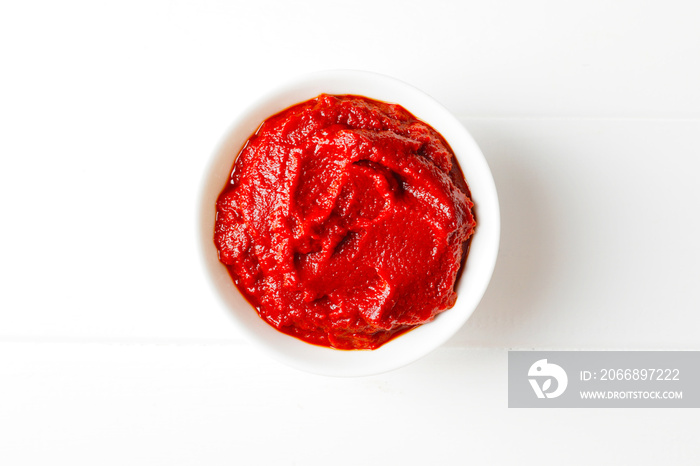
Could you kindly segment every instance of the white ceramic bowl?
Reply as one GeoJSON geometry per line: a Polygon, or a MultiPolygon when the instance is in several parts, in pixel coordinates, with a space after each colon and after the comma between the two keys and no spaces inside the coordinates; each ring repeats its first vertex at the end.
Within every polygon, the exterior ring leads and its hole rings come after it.
{"type": "Polygon", "coordinates": [[[460,329],[479,303],[488,285],[496,262],[500,233],[499,205],[493,178],[483,155],[471,136],[457,119],[440,104],[426,94],[399,80],[368,72],[340,70],[316,73],[290,82],[263,97],[240,115],[211,161],[203,181],[200,203],[200,239],[202,256],[216,292],[249,339],[278,360],[296,368],[314,373],[335,376],[359,376],[376,374],[403,366],[420,358],[440,346],[460,329]],[[470,188],[475,207],[477,223],[466,265],[457,287],[458,298],[454,307],[438,315],[436,319],[392,340],[375,350],[336,350],[309,344],[280,332],[263,321],[234,285],[225,267],[219,261],[213,238],[216,199],[226,183],[235,158],[246,141],[266,118],[292,105],[315,97],[321,93],[362,95],[373,99],[399,104],[443,135],[454,151],[470,188]]]}

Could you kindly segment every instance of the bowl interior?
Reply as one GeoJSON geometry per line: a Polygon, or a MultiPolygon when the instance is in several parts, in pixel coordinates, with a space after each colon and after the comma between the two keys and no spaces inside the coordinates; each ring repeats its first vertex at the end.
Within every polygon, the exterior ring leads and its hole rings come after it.
{"type": "Polygon", "coordinates": [[[284,86],[264,97],[239,116],[211,161],[203,181],[200,203],[200,244],[203,260],[216,292],[247,336],[273,357],[298,369],[320,374],[338,376],[355,376],[376,374],[400,367],[416,360],[438,347],[458,331],[477,306],[489,283],[497,256],[500,232],[499,206],[493,178],[481,151],[461,123],[442,106],[426,94],[403,82],[378,74],[355,71],[329,71],[306,76],[284,86]],[[245,142],[266,118],[292,105],[315,97],[321,93],[334,94],[354,94],[401,105],[418,118],[432,126],[449,142],[460,164],[474,201],[477,224],[466,265],[457,286],[458,297],[454,307],[438,315],[434,321],[423,325],[392,340],[375,350],[343,351],[312,345],[277,331],[261,319],[232,282],[224,265],[219,262],[213,239],[216,199],[226,183],[235,158],[245,142]]]}

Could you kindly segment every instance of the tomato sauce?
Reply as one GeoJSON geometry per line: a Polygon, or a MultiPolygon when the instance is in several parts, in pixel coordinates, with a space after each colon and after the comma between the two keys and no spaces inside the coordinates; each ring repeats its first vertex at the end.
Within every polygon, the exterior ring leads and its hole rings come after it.
{"type": "Polygon", "coordinates": [[[400,106],[353,95],[324,95],[298,104],[268,118],[249,139],[234,163],[230,179],[218,198],[214,240],[221,260],[239,289],[266,322],[283,332],[311,343],[339,349],[375,349],[402,332],[429,321],[456,303],[455,283],[476,224],[469,191],[452,151],[440,134],[400,106]]]}

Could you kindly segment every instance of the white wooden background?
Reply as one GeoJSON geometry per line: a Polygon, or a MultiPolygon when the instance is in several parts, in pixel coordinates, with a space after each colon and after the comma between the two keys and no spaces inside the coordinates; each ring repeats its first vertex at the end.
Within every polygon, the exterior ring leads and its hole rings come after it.
{"type": "Polygon", "coordinates": [[[513,348],[568,349],[700,349],[700,182],[700,4],[692,1],[382,1],[205,1],[69,2],[0,2],[0,397],[0,464],[9,465],[436,464],[697,464],[700,417],[696,410],[508,410],[507,405],[507,350],[513,348]],[[336,379],[304,374],[267,359],[247,342],[214,298],[196,253],[196,202],[204,166],[237,113],[260,94],[298,74],[333,68],[365,69],[392,75],[425,90],[457,114],[479,143],[494,173],[502,208],[502,248],[491,285],[475,315],[449,343],[420,361],[389,374],[357,379],[336,379]]]}

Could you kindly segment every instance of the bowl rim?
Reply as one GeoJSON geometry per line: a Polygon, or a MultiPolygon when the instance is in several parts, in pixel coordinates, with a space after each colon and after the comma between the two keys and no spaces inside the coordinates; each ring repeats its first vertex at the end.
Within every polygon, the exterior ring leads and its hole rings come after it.
{"type": "Polygon", "coordinates": [[[469,132],[449,110],[426,93],[403,81],[386,75],[367,71],[340,69],[316,72],[293,78],[259,97],[238,114],[209,158],[200,185],[197,212],[199,255],[213,292],[246,338],[274,359],[301,370],[322,375],[351,377],[373,375],[393,370],[411,363],[430,353],[456,334],[476,309],[488,286],[497,260],[500,240],[500,209],[494,180],[485,158],[469,132]],[[224,265],[219,262],[213,239],[216,199],[226,183],[235,160],[246,141],[266,118],[295,104],[323,94],[352,94],[401,105],[418,118],[434,127],[450,144],[461,167],[475,204],[477,226],[471,241],[469,256],[457,286],[458,297],[454,307],[439,314],[435,319],[391,340],[376,350],[337,350],[311,344],[283,333],[266,323],[240,293],[230,278],[224,265]]]}

